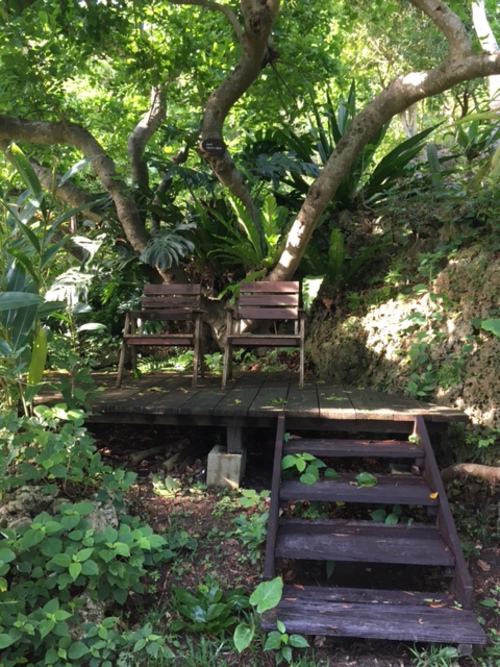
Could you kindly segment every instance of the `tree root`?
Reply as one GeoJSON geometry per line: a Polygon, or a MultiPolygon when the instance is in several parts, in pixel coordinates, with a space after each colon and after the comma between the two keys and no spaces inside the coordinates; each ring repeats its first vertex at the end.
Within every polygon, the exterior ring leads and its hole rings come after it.
{"type": "Polygon", "coordinates": [[[471,463],[459,463],[450,466],[441,471],[441,476],[444,482],[448,483],[453,481],[456,479],[461,479],[471,477],[477,478],[493,486],[500,483],[500,467],[491,466],[471,463]]]}

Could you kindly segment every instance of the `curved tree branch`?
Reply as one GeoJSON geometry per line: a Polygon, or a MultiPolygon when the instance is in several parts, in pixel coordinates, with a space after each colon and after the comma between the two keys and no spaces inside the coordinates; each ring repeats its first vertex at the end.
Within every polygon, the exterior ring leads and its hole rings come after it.
{"type": "Polygon", "coordinates": [[[152,89],[150,100],[150,107],[148,111],[138,123],[129,137],[127,142],[128,154],[131,162],[132,176],[133,184],[145,190],[149,184],[149,176],[147,166],[143,159],[143,155],[147,142],[157,131],[166,117],[166,101],[165,90],[163,86],[157,86],[152,89]]]}
{"type": "Polygon", "coordinates": [[[63,144],[72,145],[87,157],[98,156],[92,163],[93,169],[104,187],[110,194],[114,202],[119,220],[130,243],[136,252],[141,252],[147,244],[149,238],[134,198],[128,191],[127,186],[117,173],[113,160],[109,157],[96,139],[84,128],[74,123],[62,122],[29,121],[0,115],[0,140],[9,141],[24,141],[38,145],[63,144]]]}
{"type": "Polygon", "coordinates": [[[472,54],[469,41],[464,28],[457,25],[458,18],[439,0],[409,0],[434,20],[445,36],[450,46],[448,57],[438,66],[428,71],[408,73],[395,79],[369,104],[354,119],[350,127],[331,155],[321,173],[311,186],[288,235],[284,250],[276,266],[268,276],[268,280],[284,280],[292,278],[304,253],[317,221],[335,194],[345,174],[361,150],[384,124],[419,100],[439,94],[458,83],[500,72],[500,53],[490,54],[472,54]]]}

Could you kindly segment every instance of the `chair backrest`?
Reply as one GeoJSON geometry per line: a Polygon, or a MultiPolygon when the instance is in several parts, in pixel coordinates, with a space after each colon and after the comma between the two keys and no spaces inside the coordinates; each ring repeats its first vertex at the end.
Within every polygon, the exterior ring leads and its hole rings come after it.
{"type": "Polygon", "coordinates": [[[240,294],[238,302],[237,314],[240,319],[254,320],[258,319],[271,320],[297,320],[299,315],[299,301],[300,293],[299,282],[291,281],[283,281],[281,282],[256,282],[242,283],[240,287],[240,294]]]}
{"type": "Polygon", "coordinates": [[[201,285],[195,285],[177,284],[175,285],[145,285],[141,302],[143,311],[161,311],[163,318],[183,320],[192,319],[193,311],[200,309],[201,285]]]}

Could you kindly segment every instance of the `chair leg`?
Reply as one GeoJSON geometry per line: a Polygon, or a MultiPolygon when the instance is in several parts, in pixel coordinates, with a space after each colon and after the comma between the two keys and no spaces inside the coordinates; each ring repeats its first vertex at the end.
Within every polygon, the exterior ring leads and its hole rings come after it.
{"type": "Polygon", "coordinates": [[[195,341],[194,349],[193,364],[193,375],[192,386],[195,390],[197,388],[198,372],[198,367],[200,362],[199,357],[199,350],[198,343],[199,342],[195,341]]]}
{"type": "Polygon", "coordinates": [[[123,340],[122,344],[119,361],[117,375],[116,384],[116,388],[119,388],[121,385],[123,376],[126,354],[126,344],[123,340]]]}
{"type": "Polygon", "coordinates": [[[135,377],[135,373],[137,366],[137,350],[135,346],[131,346],[131,360],[132,370],[135,377]]]}
{"type": "Polygon", "coordinates": [[[304,350],[303,346],[300,347],[299,358],[300,371],[299,380],[299,385],[300,389],[303,389],[304,385],[304,350]]]}
{"type": "Polygon", "coordinates": [[[226,341],[226,344],[224,352],[223,375],[222,376],[222,388],[226,389],[228,380],[232,375],[232,367],[231,369],[232,361],[232,348],[229,342],[226,341]]]}

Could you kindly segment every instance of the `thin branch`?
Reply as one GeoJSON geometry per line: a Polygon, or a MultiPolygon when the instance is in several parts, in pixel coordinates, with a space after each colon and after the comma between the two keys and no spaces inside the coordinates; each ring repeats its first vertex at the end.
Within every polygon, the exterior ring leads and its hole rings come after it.
{"type": "Polygon", "coordinates": [[[171,4],[184,5],[192,5],[199,6],[222,13],[227,19],[234,31],[239,42],[242,43],[244,39],[244,32],[234,12],[227,6],[216,3],[209,0],[168,0],[171,4]]]}
{"type": "MultiPolygon", "coordinates": [[[[153,210],[151,218],[151,230],[152,234],[156,233],[159,229],[160,225],[160,220],[154,211],[154,207],[162,207],[161,195],[165,194],[172,182],[172,171],[169,169],[164,172],[163,176],[157,189],[153,201],[153,210]]],[[[170,164],[175,166],[180,165],[186,162],[189,154],[189,146],[184,146],[178,153],[178,154],[170,159],[170,164]]]]}
{"type": "Polygon", "coordinates": [[[129,158],[131,163],[133,183],[143,188],[147,188],[149,181],[149,176],[147,166],[143,159],[143,154],[148,141],[160,127],[166,116],[166,98],[164,86],[157,86],[151,90],[150,106],[149,110],[142,118],[129,136],[127,144],[129,158]]]}

